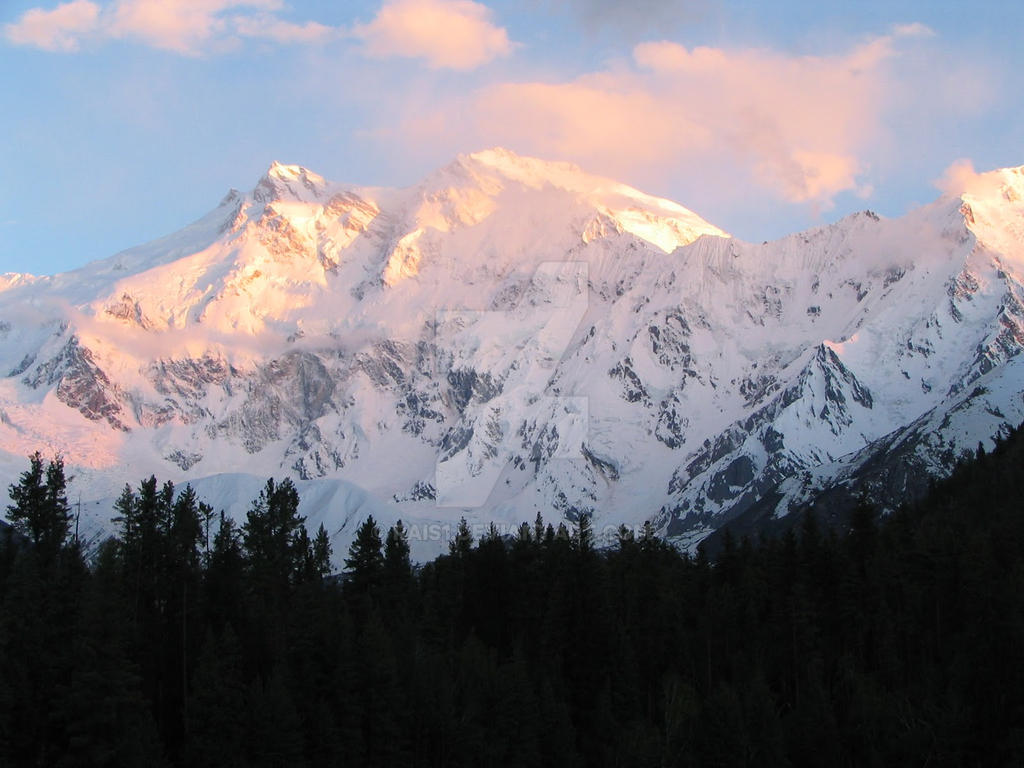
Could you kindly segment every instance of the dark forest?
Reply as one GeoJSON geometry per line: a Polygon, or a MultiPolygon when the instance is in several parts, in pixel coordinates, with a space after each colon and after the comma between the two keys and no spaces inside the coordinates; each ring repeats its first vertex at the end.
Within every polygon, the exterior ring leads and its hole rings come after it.
{"type": "Polygon", "coordinates": [[[531,520],[510,538],[492,531],[476,540],[464,524],[443,557],[419,567],[410,562],[407,532],[365,520],[336,575],[327,531],[306,532],[293,483],[269,481],[241,525],[216,514],[192,492],[150,478],[124,490],[117,504],[118,535],[85,558],[74,538],[63,463],[36,455],[10,494],[7,528],[0,547],[0,763],[9,766],[465,766],[1021,765],[1024,761],[1024,437],[1020,430],[961,464],[923,500],[881,517],[863,501],[844,530],[826,529],[813,509],[781,536],[753,541],[725,536],[717,559],[682,554],[656,537],[650,526],[636,534],[623,528],[616,547],[597,549],[588,518],[569,528],[531,520]]]}

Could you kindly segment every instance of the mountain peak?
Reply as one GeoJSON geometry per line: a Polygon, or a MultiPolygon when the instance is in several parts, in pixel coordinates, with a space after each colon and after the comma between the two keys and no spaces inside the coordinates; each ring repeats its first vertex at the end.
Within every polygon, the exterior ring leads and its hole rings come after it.
{"type": "Polygon", "coordinates": [[[540,191],[547,189],[564,193],[598,214],[612,220],[618,229],[630,232],[668,252],[703,235],[726,237],[728,233],[711,224],[692,211],[670,200],[647,194],[628,185],[603,176],[592,174],[569,162],[548,160],[522,155],[500,146],[471,153],[460,155],[451,163],[430,176],[425,184],[430,189],[464,189],[469,186],[492,198],[511,186],[540,191]]]}
{"type": "Polygon", "coordinates": [[[948,168],[942,178],[935,183],[948,197],[969,199],[974,202],[1003,203],[1007,202],[1014,203],[1024,199],[1024,166],[1001,168],[983,172],[975,171],[970,161],[962,160],[954,163],[948,168]]]}
{"type": "Polygon", "coordinates": [[[269,202],[273,200],[290,199],[306,202],[321,199],[328,190],[329,185],[320,175],[302,166],[283,164],[275,160],[270,165],[267,171],[257,184],[253,197],[260,202],[269,202]]]}
{"type": "Polygon", "coordinates": [[[523,155],[500,146],[467,154],[461,154],[445,169],[450,171],[495,177],[531,188],[537,189],[549,186],[584,195],[590,195],[603,192],[626,192],[657,200],[617,181],[590,173],[570,162],[549,160],[523,155]]]}
{"type": "MultiPolygon", "coordinates": [[[[760,246],[705,236],[719,231],[683,207],[573,166],[493,149],[462,156],[414,186],[386,191],[327,182],[302,166],[273,163],[253,191],[227,197],[219,208],[183,230],[64,275],[42,279],[0,274],[0,481],[17,480],[11,459],[43,445],[60,449],[96,499],[119,492],[126,471],[192,480],[244,468],[254,476],[292,473],[315,482],[360,481],[364,500],[426,527],[466,514],[478,521],[532,519],[538,509],[575,518],[593,511],[597,529],[655,514],[683,544],[694,543],[712,526],[745,513],[778,482],[839,483],[866,467],[891,466],[893,494],[904,493],[906,476],[924,473],[1024,415],[1024,203],[1010,200],[1024,184],[1024,169],[963,174],[976,198],[947,196],[900,219],[878,220],[869,212],[760,246]],[[491,495],[485,508],[469,510],[481,493],[491,495]]],[[[314,514],[338,531],[367,507],[334,505],[327,492],[310,490],[314,514]]]]}
{"type": "Polygon", "coordinates": [[[1024,166],[1004,168],[981,173],[975,172],[967,162],[952,165],[942,181],[943,188],[959,205],[957,210],[967,228],[983,243],[1002,254],[1001,259],[1004,265],[1013,265],[1019,274],[1024,274],[1024,166]]]}
{"type": "Polygon", "coordinates": [[[321,177],[303,166],[291,164],[284,164],[274,159],[269,166],[265,176],[269,178],[286,182],[300,180],[305,178],[312,177],[321,181],[321,177]]]}
{"type": "Polygon", "coordinates": [[[550,161],[522,155],[501,147],[495,147],[460,156],[456,162],[484,167],[514,180],[534,183],[545,181],[552,183],[559,181],[565,183],[571,180],[578,182],[585,178],[594,178],[578,166],[569,162],[561,161],[550,161]]]}
{"type": "Polygon", "coordinates": [[[1024,200],[1024,166],[998,169],[987,173],[977,174],[969,185],[964,194],[980,198],[993,198],[1005,203],[1018,203],[1024,200]]]}

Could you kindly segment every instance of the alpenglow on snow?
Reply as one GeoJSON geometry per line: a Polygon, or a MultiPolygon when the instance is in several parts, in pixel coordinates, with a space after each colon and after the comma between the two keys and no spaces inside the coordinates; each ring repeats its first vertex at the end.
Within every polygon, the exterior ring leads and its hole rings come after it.
{"type": "Polygon", "coordinates": [[[1024,374],[1018,354],[1024,344],[1024,172],[1019,168],[989,172],[970,194],[946,196],[895,221],[866,212],[767,244],[742,243],[683,207],[579,169],[493,150],[462,156],[409,189],[340,187],[301,167],[275,164],[249,193],[230,192],[211,213],[183,230],[71,272],[47,277],[11,274],[0,277],[0,468],[9,483],[33,451],[62,452],[83,502],[83,525],[97,536],[108,528],[114,494],[145,476],[193,483],[202,498],[240,517],[266,477],[296,476],[310,526],[324,522],[342,553],[360,521],[370,512],[385,525],[404,519],[418,558],[441,552],[445,530],[462,516],[477,524],[515,525],[540,513],[553,522],[591,513],[598,534],[649,520],[678,543],[690,547],[727,521],[782,518],[822,492],[842,488],[873,493],[885,504],[917,491],[964,452],[1024,419],[1024,374]]]}

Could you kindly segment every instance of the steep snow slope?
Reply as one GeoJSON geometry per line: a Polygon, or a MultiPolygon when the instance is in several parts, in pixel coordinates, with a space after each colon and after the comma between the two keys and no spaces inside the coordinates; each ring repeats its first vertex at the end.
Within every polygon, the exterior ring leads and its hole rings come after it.
{"type": "MultiPolygon", "coordinates": [[[[1024,185],[1020,168],[991,173],[961,198],[944,198],[896,221],[861,212],[832,225],[761,245],[739,242],[683,207],[574,168],[492,150],[461,157],[414,187],[399,190],[343,187],[300,167],[273,164],[251,193],[230,192],[213,212],[180,232],[71,272],[50,277],[3,276],[0,288],[0,442],[6,454],[0,468],[10,478],[30,450],[63,451],[76,476],[73,492],[93,501],[113,496],[126,479],[200,480],[220,501],[272,475],[292,474],[308,482],[306,508],[337,535],[336,549],[345,547],[357,510],[413,521],[425,532],[464,515],[481,524],[594,513],[597,530],[652,519],[687,544],[749,508],[786,478],[830,477],[908,428],[923,465],[938,470],[948,457],[976,444],[977,427],[951,428],[963,399],[982,377],[1001,381],[987,407],[1003,416],[967,419],[993,432],[1018,418],[1024,379],[1014,360],[1024,340],[1020,277],[1024,268],[1024,185]]],[[[423,534],[422,555],[444,546],[439,535],[423,534]]]]}

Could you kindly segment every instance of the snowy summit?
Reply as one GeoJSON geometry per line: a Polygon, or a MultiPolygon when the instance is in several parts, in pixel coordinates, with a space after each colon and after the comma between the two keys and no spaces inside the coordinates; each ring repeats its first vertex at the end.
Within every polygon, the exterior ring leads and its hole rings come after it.
{"type": "Polygon", "coordinates": [[[462,156],[410,188],[388,189],[339,186],[302,167],[274,163],[248,194],[231,191],[211,213],[181,231],[67,273],[44,277],[0,275],[0,469],[12,480],[31,451],[63,451],[96,532],[103,531],[118,487],[147,475],[192,484],[237,515],[267,476],[297,476],[310,525],[326,522],[340,553],[367,510],[387,524],[399,517],[413,525],[414,552],[425,558],[444,544],[427,531],[463,516],[481,524],[594,514],[595,531],[649,520],[682,544],[692,545],[727,520],[752,525],[781,518],[823,491],[870,489],[884,499],[916,490],[957,456],[1024,418],[1024,374],[1018,354],[1024,344],[1024,176],[1019,168],[974,176],[967,187],[894,221],[865,213],[763,245],[740,242],[682,206],[577,168],[494,149],[462,156]]]}

